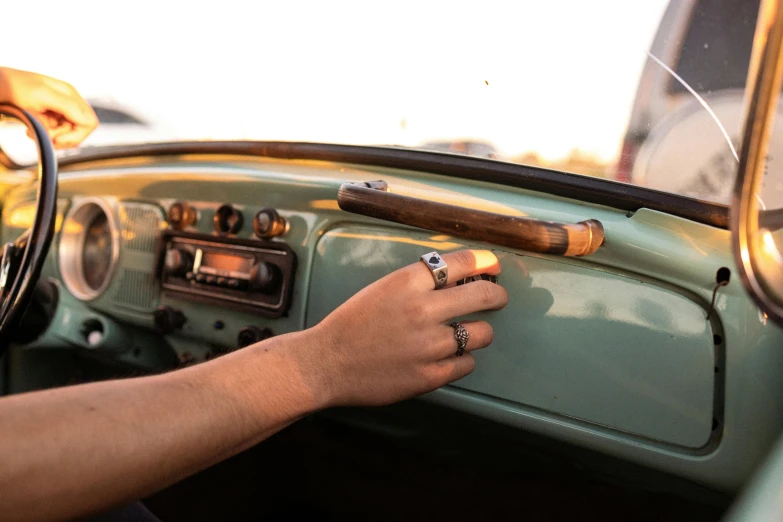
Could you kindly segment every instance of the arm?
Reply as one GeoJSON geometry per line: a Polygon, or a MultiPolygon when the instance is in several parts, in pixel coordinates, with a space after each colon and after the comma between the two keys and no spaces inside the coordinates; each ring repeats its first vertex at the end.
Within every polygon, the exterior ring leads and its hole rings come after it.
{"type": "Polygon", "coordinates": [[[67,83],[44,75],[4,67],[0,67],[0,103],[11,103],[28,111],[45,126],[56,148],[67,148],[77,146],[98,126],[98,119],[90,105],[81,97],[74,87],[67,83]]]}
{"type": "MultiPolygon", "coordinates": [[[[457,358],[453,329],[446,324],[450,319],[479,310],[503,308],[509,298],[503,287],[484,281],[435,291],[431,274],[423,263],[416,263],[387,276],[359,292],[317,326],[306,331],[276,337],[212,361],[164,375],[98,383],[26,394],[0,399],[0,514],[21,520],[62,519],[95,512],[142,497],[254,445],[303,416],[323,408],[342,405],[382,405],[430,391],[472,372],[475,362],[470,353],[457,358]]],[[[494,255],[485,251],[466,251],[446,255],[451,281],[483,272],[498,273],[500,268],[494,255]]],[[[469,351],[487,346],[492,340],[492,328],[485,322],[463,323],[470,332],[469,351]]]]}

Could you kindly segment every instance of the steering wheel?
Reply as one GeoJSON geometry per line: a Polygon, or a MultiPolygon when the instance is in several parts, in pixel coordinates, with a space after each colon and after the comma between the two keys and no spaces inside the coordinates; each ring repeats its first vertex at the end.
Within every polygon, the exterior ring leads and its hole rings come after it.
{"type": "Polygon", "coordinates": [[[27,111],[10,104],[0,104],[0,115],[8,115],[22,122],[32,134],[38,150],[38,185],[35,216],[31,227],[14,241],[4,244],[0,263],[0,357],[6,352],[12,335],[19,324],[29,304],[53,239],[57,212],[57,160],[53,144],[44,126],[27,111]]]}

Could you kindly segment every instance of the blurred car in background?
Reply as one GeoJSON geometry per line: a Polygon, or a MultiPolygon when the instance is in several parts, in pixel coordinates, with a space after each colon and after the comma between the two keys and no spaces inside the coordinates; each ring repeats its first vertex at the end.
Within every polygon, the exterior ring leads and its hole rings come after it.
{"type": "Polygon", "coordinates": [[[432,141],[426,142],[418,147],[419,149],[447,152],[492,159],[502,159],[496,148],[491,144],[487,142],[475,140],[458,140],[454,141],[448,140],[432,141]]]}
{"type": "MultiPolygon", "coordinates": [[[[621,153],[614,176],[618,180],[719,203],[729,204],[738,162],[727,140],[727,134],[738,154],[743,114],[743,97],[760,0],[672,0],[663,16],[649,53],[671,69],[681,81],[653,58],[648,58],[639,83],[621,153]],[[715,119],[684,84],[691,87],[714,113],[715,119]],[[725,135],[716,120],[725,128],[725,135]]],[[[770,151],[783,150],[783,137],[776,132],[770,151]]],[[[766,203],[775,205],[783,191],[765,194],[766,203]]]]}
{"type": "Polygon", "coordinates": [[[124,106],[112,100],[90,99],[88,101],[93,108],[100,122],[99,127],[82,143],[82,147],[129,144],[134,143],[153,141],[161,141],[175,138],[173,134],[151,120],[124,106]]]}

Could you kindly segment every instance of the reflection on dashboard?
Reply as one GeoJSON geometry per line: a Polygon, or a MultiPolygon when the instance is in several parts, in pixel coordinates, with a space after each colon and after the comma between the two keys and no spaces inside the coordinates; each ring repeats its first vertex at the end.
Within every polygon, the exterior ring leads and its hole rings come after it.
{"type": "Polygon", "coordinates": [[[85,282],[91,290],[98,291],[107,279],[109,269],[111,265],[112,251],[112,237],[106,214],[102,212],[94,217],[87,227],[82,254],[82,269],[85,282]]]}

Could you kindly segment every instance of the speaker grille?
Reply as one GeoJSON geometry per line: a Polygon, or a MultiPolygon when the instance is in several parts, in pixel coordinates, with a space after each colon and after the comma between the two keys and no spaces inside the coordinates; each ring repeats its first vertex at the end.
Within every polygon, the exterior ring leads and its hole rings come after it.
{"type": "Polygon", "coordinates": [[[135,203],[124,203],[120,205],[120,222],[123,241],[123,247],[129,250],[140,252],[153,252],[161,221],[161,214],[158,208],[150,205],[135,203]]]}
{"type": "Polygon", "coordinates": [[[121,278],[113,296],[115,304],[122,307],[135,309],[143,311],[148,311],[156,306],[159,292],[153,274],[154,273],[131,269],[123,269],[121,278]]]}
{"type": "Polygon", "coordinates": [[[116,281],[111,299],[115,307],[145,312],[153,310],[157,306],[160,290],[154,275],[156,242],[163,220],[163,214],[159,207],[147,204],[122,202],[118,205],[121,237],[121,252],[116,281]]]}

